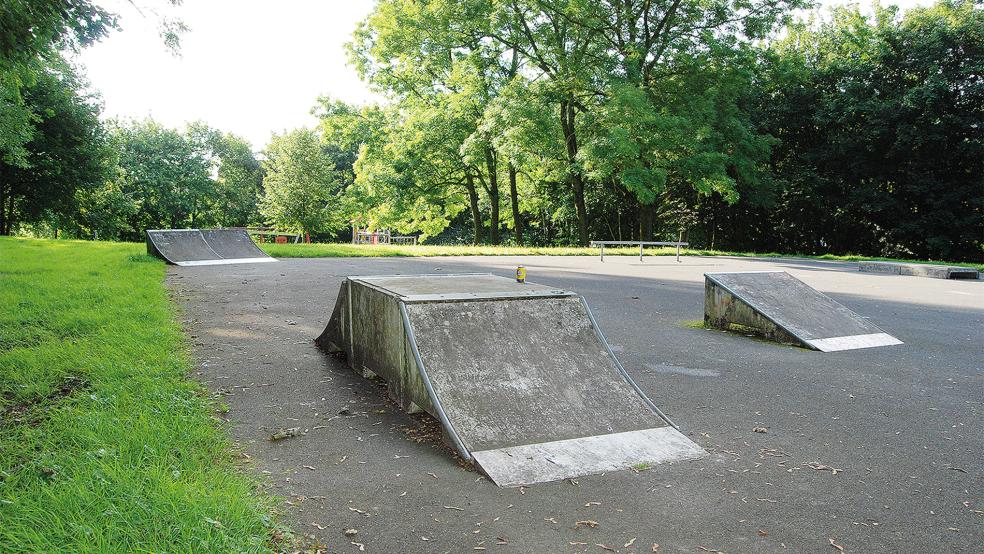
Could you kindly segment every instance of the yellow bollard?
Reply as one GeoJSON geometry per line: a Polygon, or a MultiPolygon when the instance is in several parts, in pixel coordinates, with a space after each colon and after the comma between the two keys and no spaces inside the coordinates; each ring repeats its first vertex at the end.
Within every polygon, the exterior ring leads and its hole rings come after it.
{"type": "Polygon", "coordinates": [[[519,283],[525,283],[526,275],[526,270],[523,265],[519,265],[516,270],[516,281],[519,283]]]}

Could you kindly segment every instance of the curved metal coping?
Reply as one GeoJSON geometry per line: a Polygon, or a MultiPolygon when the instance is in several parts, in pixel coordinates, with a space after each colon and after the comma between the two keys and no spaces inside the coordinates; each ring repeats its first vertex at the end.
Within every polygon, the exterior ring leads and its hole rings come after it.
{"type": "Polygon", "coordinates": [[[418,349],[414,333],[409,318],[405,302],[398,302],[405,332],[419,372],[438,418],[444,426],[461,456],[467,461],[471,461],[472,457],[464,445],[445,412],[430,380],[418,349]]]}
{"type": "Polygon", "coordinates": [[[661,418],[678,431],[679,427],[663,412],[656,405],[645,393],[631,377],[624,368],[618,359],[600,328],[591,310],[583,296],[577,296],[585,309],[595,333],[606,349],[616,368],[623,378],[635,391],[643,400],[648,407],[661,418]]]}

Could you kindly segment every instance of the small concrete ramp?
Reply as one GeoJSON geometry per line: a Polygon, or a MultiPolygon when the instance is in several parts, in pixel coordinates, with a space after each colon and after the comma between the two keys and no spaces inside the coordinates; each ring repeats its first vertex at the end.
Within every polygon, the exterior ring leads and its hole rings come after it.
{"type": "Polygon", "coordinates": [[[148,254],[161,258],[169,263],[181,266],[217,265],[245,263],[260,263],[277,261],[258,248],[244,229],[167,229],[167,230],[146,230],[148,254]]]}
{"type": "Polygon", "coordinates": [[[342,286],[331,321],[317,343],[327,350],[344,352],[350,365],[365,376],[377,375],[387,381],[389,394],[409,412],[425,410],[441,420],[450,440],[465,459],[472,460],[499,486],[516,486],[628,468],[638,464],[655,464],[703,456],[703,450],[678,431],[632,380],[612,353],[584,300],[575,293],[488,275],[349,277],[342,286]]]}
{"type": "Polygon", "coordinates": [[[753,330],[779,342],[791,343],[826,352],[902,344],[899,340],[888,334],[853,311],[783,271],[760,272],[705,273],[705,323],[714,327],[727,329],[736,324],[753,330]]]}

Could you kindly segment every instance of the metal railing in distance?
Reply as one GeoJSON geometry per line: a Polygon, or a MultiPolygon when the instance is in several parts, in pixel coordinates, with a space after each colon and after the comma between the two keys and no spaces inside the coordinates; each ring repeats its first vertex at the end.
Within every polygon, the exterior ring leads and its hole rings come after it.
{"type": "Polygon", "coordinates": [[[689,242],[674,241],[676,242],[643,241],[590,241],[590,247],[600,247],[600,258],[603,263],[604,257],[605,246],[631,246],[638,245],[640,250],[639,254],[640,262],[643,262],[644,250],[645,246],[676,246],[676,261],[680,262],[681,247],[689,246],[689,242]]]}

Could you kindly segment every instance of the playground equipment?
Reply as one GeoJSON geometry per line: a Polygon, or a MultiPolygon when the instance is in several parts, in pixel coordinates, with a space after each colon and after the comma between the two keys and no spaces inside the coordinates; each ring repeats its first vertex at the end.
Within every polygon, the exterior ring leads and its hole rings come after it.
{"type": "Polygon", "coordinates": [[[352,244],[405,244],[416,245],[419,239],[415,236],[404,236],[392,235],[390,230],[369,231],[368,228],[363,228],[353,227],[352,244]]]}

